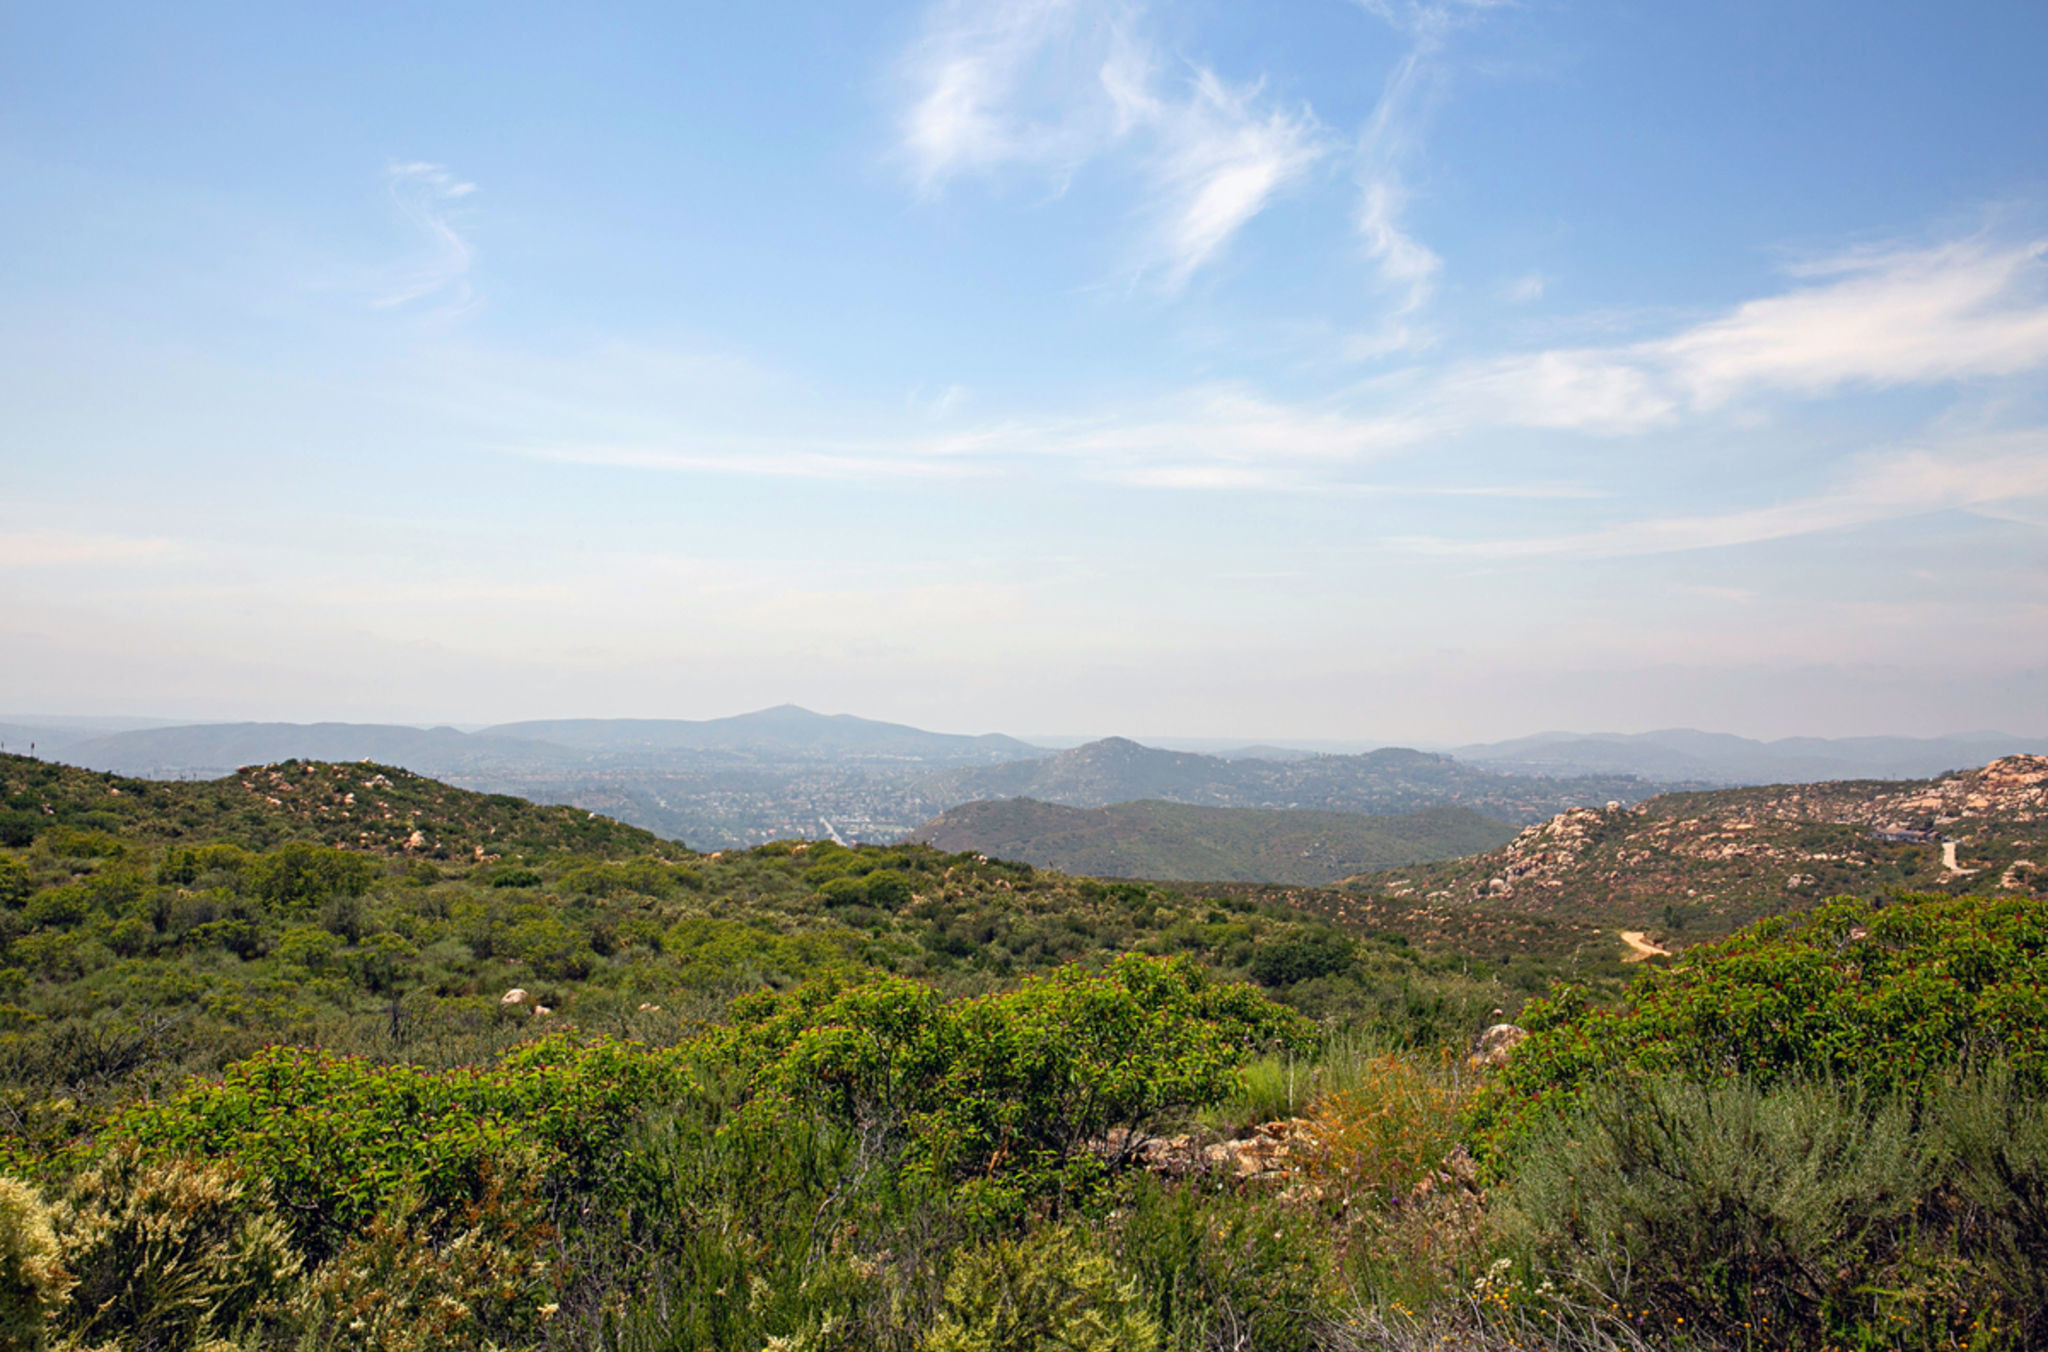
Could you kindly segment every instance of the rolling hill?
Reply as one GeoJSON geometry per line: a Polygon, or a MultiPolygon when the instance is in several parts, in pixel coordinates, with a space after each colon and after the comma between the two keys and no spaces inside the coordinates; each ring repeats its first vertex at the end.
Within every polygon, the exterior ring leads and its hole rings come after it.
{"type": "Polygon", "coordinates": [[[1632,804],[1653,793],[1653,786],[1629,776],[1587,776],[1567,779],[1505,775],[1473,767],[1443,755],[1391,747],[1357,755],[1314,755],[1291,760],[1239,759],[1157,749],[1122,738],[1108,738],[1064,751],[1050,758],[935,774],[923,785],[926,797],[950,804],[989,799],[1023,797],[1075,807],[1098,807],[1150,798],[1203,806],[1390,815],[1450,804],[1518,825],[1541,820],[1565,808],[1611,801],[1632,804]]]}
{"type": "Polygon", "coordinates": [[[1659,795],[1633,808],[1573,809],[1527,829],[1501,849],[1462,860],[1370,873],[1347,881],[1371,915],[1380,902],[1408,911],[1418,902],[1455,909],[1477,905],[1568,920],[1635,926],[1672,945],[1723,933],[1760,917],[1800,909],[1837,894],[1876,896],[1899,890],[2048,896],[2048,757],[2011,755],[1980,768],[1920,781],[1848,781],[1659,795]]]}
{"type": "Polygon", "coordinates": [[[361,762],[336,764],[301,761],[246,767],[235,774],[210,781],[159,781],[84,770],[11,755],[0,756],[0,846],[24,848],[54,831],[109,833],[154,843],[231,839],[259,849],[296,841],[424,860],[475,860],[490,854],[572,852],[603,858],[648,854],[679,858],[689,852],[644,830],[573,807],[539,805],[517,797],[469,792],[397,767],[361,762]]]}
{"type": "Polygon", "coordinates": [[[1023,798],[965,803],[920,828],[910,838],[950,852],[974,852],[1085,875],[1180,881],[1254,881],[1307,884],[1326,883],[1368,869],[1473,854],[1506,842],[1513,829],[1468,809],[1442,807],[1389,816],[1323,812],[1204,807],[1153,800],[1082,809],[1023,798]]]}
{"type": "Polygon", "coordinates": [[[948,734],[848,715],[821,715],[791,703],[738,716],[707,720],[579,719],[518,722],[484,729],[484,735],[537,741],[619,756],[689,752],[728,752],[768,761],[913,761],[931,765],[992,763],[1045,755],[1044,750],[1009,736],[948,734]]]}

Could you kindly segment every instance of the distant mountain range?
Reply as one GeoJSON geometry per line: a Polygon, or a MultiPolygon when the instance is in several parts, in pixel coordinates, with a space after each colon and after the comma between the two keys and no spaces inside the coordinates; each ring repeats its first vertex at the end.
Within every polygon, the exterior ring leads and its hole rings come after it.
{"type": "Polygon", "coordinates": [[[1461,746],[1452,752],[1461,761],[1506,773],[1568,776],[1626,774],[1661,783],[1689,782],[1736,785],[1818,782],[1831,780],[1924,778],[1983,764],[2006,754],[2048,754],[2048,739],[2020,738],[1992,731],[1935,737],[1789,738],[1768,742],[1684,728],[1639,734],[1544,733],[1509,741],[1461,746]]]}
{"type": "Polygon", "coordinates": [[[770,761],[909,761],[924,764],[984,764],[1046,755],[1045,749],[1001,734],[975,736],[929,732],[914,727],[844,715],[820,715],[795,705],[784,705],[748,714],[709,720],[585,719],[519,722],[486,728],[481,735],[520,738],[619,756],[647,753],[724,752],[770,761]]]}
{"type": "Polygon", "coordinates": [[[0,740],[24,750],[29,742],[86,768],[156,777],[212,777],[243,766],[297,758],[335,761],[368,759],[434,775],[586,765],[596,761],[663,764],[709,757],[724,763],[915,763],[921,767],[984,764],[1047,753],[1011,737],[944,734],[845,715],[829,716],[787,705],[738,716],[711,720],[582,719],[512,723],[465,733],[454,728],[350,723],[227,723],[156,727],[109,732],[0,723],[0,740]]]}
{"type": "Polygon", "coordinates": [[[891,841],[967,802],[1023,797],[1079,809],[1154,799],[1204,807],[1390,815],[1452,805],[1521,826],[1574,806],[1630,805],[1664,789],[1867,776],[1917,777],[2043,744],[1988,733],[1942,738],[1793,739],[1773,743],[1688,731],[1630,735],[1553,734],[1461,748],[1454,756],[1395,748],[1332,756],[1284,746],[1216,744],[1216,754],[1165,750],[1114,737],[1055,753],[1014,737],[952,734],[787,706],[711,720],[579,719],[508,723],[473,731],[374,724],[232,723],[138,727],[139,719],[0,720],[0,745],[89,768],[156,778],[212,778],[245,766],[298,758],[395,764],[469,788],[585,807],[704,849],[737,848],[788,837],[891,841]]]}
{"type": "Polygon", "coordinates": [[[1436,807],[1395,815],[1205,807],[1154,800],[1085,809],[1014,797],[970,803],[952,809],[916,831],[911,838],[951,852],[973,852],[1083,875],[1177,881],[1255,881],[1318,885],[1367,870],[1466,856],[1504,844],[1515,834],[1512,827],[1462,807],[1436,807]]]}
{"type": "Polygon", "coordinates": [[[1097,807],[1147,798],[1205,806],[1388,815],[1445,805],[1461,806],[1500,820],[1519,824],[1543,819],[1567,807],[1612,801],[1633,804],[1656,790],[1634,777],[1610,774],[1567,778],[1503,774],[1464,764],[1448,756],[1392,747],[1357,755],[1315,755],[1289,760],[1237,759],[1152,748],[1121,738],[1110,738],[1060,752],[1050,758],[954,771],[933,776],[925,788],[929,796],[953,804],[984,799],[1023,797],[1075,807],[1097,807]]]}

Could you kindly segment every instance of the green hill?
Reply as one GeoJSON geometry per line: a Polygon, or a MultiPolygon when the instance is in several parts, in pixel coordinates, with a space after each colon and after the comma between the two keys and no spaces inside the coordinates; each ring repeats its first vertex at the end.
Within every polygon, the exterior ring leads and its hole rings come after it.
{"type": "Polygon", "coordinates": [[[983,853],[1080,874],[1185,881],[1255,881],[1311,885],[1331,882],[1366,870],[1468,855],[1498,847],[1513,837],[1513,828],[1465,808],[1439,807],[1393,816],[1327,812],[1205,807],[1154,800],[1085,809],[1021,798],[969,803],[953,809],[918,830],[912,838],[946,850],[983,853]]]}
{"type": "Polygon", "coordinates": [[[1842,781],[1658,795],[1634,808],[1576,809],[1527,829],[1501,849],[1453,861],[1374,871],[1346,881],[1346,889],[1368,916],[1423,906],[1453,916],[1471,908],[1641,929],[1659,944],[1673,948],[1728,932],[1762,917],[1806,910],[1825,899],[1845,895],[1878,898],[1901,892],[2048,896],[2048,757],[2015,755],[1976,769],[1920,781],[1842,781]]]}
{"type": "Polygon", "coordinates": [[[1228,975],[1256,980],[1304,1008],[1420,1035],[1461,1037],[1495,1007],[1515,1007],[1554,971],[1562,929],[1521,918],[1469,926],[1499,961],[1413,947],[1405,916],[1366,928],[1337,911],[1320,918],[1276,902],[1198,897],[1166,886],[1108,883],[921,845],[884,848],[793,842],[706,856],[588,812],[469,792],[377,765],[289,762],[203,783],[151,783],[4,756],[0,773],[0,1136],[72,1131],[75,1111],[170,1085],[183,1072],[213,1070],[266,1044],[288,1041],[431,1065],[467,1063],[549,1030],[576,1028],[668,1041],[739,994],[832,973],[891,972],[959,992],[981,990],[1076,961],[1100,964],[1121,953],[1187,954],[1228,975]]]}
{"type": "Polygon", "coordinates": [[[244,769],[209,781],[157,781],[84,770],[13,755],[0,755],[0,845],[20,848],[53,831],[106,831],[155,842],[227,838],[254,850],[294,840],[426,860],[477,859],[492,853],[566,851],[608,857],[653,853],[679,858],[689,851],[643,830],[571,806],[541,806],[515,796],[469,792],[396,767],[364,762],[289,761],[244,769]]]}
{"type": "Polygon", "coordinates": [[[1652,793],[1655,787],[1625,774],[1561,778],[1495,773],[1444,756],[1401,748],[1383,748],[1358,755],[1312,755],[1281,760],[1223,757],[1166,750],[1112,737],[1066,750],[1048,758],[945,771],[931,775],[922,786],[924,796],[943,804],[1022,797],[1076,807],[1096,807],[1152,799],[1205,806],[1396,815],[1439,805],[1464,807],[1520,826],[1572,807],[1614,801],[1632,805],[1652,793]]]}

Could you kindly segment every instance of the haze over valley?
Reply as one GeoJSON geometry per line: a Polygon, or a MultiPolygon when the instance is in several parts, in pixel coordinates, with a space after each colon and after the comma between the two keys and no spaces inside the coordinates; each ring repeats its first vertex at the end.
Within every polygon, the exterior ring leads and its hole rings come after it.
{"type": "Polygon", "coordinates": [[[9,3],[0,39],[0,1352],[2044,1352],[2048,1321],[2048,5],[1646,0],[841,0],[279,4],[9,3]]]}

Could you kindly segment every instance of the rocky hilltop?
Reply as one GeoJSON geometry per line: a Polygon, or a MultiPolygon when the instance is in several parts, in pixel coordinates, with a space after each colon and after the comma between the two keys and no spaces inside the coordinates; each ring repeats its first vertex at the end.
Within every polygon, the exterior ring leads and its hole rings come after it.
{"type": "Polygon", "coordinates": [[[1396,902],[1471,905],[1635,925],[1667,942],[1681,943],[1845,892],[1866,895],[1898,890],[2048,894],[2048,756],[2016,755],[1924,782],[1856,781],[1661,795],[1634,807],[1577,808],[1526,828],[1505,847],[1467,860],[1354,876],[1347,886],[1396,902]]]}

